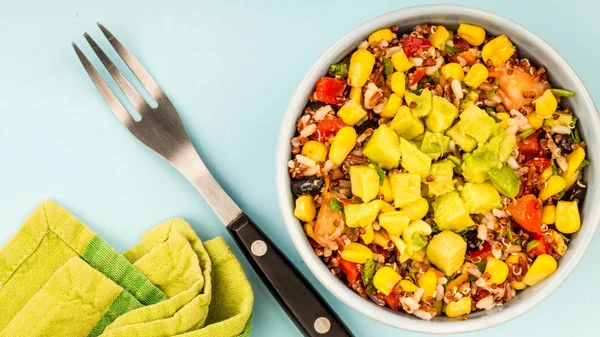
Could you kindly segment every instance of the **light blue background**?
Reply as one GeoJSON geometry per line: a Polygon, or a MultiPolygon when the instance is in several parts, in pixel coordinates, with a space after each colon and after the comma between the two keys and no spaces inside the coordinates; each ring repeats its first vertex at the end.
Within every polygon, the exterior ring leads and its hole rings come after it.
{"type": "MultiPolygon", "coordinates": [[[[165,90],[180,112],[193,141],[207,165],[232,197],[286,253],[333,306],[357,336],[417,336],[367,319],[344,305],[319,284],[303,264],[291,243],[278,210],[274,179],[274,149],[280,122],[291,94],[312,63],[345,32],[362,22],[382,13],[422,2],[384,0],[359,2],[347,0],[277,1],[64,1],[0,1],[0,205],[0,245],[11,237],[29,212],[44,198],[54,199],[70,210],[119,250],[135,245],[143,232],[169,217],[178,216],[187,219],[205,240],[220,235],[233,244],[218,219],[195,189],[166,162],[134,140],[108,109],[78,62],[69,42],[75,40],[90,55],[90,51],[81,34],[87,30],[103,47],[108,45],[94,24],[100,20],[134,53],[165,90]]],[[[600,101],[598,56],[600,40],[597,15],[600,11],[600,3],[595,1],[549,2],[495,0],[457,2],[490,10],[520,22],[547,40],[574,67],[596,101],[600,101]]],[[[486,336],[599,336],[600,322],[597,318],[599,269],[595,260],[600,254],[600,239],[596,238],[578,269],[557,292],[537,308],[505,325],[469,335],[486,336]]],[[[254,336],[301,336],[242,257],[242,261],[256,293],[254,336]]]]}

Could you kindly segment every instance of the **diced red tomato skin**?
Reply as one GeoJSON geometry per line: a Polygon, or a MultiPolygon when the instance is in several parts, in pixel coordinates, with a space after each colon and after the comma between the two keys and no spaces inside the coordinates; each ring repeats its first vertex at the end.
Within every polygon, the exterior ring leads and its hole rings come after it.
{"type": "Polygon", "coordinates": [[[347,85],[345,81],[340,79],[329,77],[322,77],[317,81],[316,86],[316,90],[315,99],[326,103],[333,104],[338,104],[343,103],[342,97],[347,85]]]}
{"type": "Polygon", "coordinates": [[[390,293],[390,294],[383,298],[383,299],[390,308],[394,310],[398,310],[400,304],[398,296],[393,292],[390,293]]]}
{"type": "Polygon", "coordinates": [[[332,116],[328,116],[319,122],[317,126],[317,132],[315,132],[309,137],[312,139],[317,139],[321,141],[325,141],[326,137],[330,135],[335,135],[340,129],[346,125],[341,118],[336,117],[332,116]]]}
{"type": "Polygon", "coordinates": [[[347,277],[350,284],[352,284],[356,282],[360,275],[356,268],[357,264],[343,259],[339,258],[339,265],[342,271],[347,277]]]}
{"type": "Polygon", "coordinates": [[[531,250],[531,252],[537,256],[544,254],[548,254],[552,251],[542,234],[532,233],[531,237],[533,240],[537,240],[539,243],[536,247],[531,250]]]}
{"type": "Polygon", "coordinates": [[[426,72],[424,68],[419,68],[414,71],[410,84],[409,82],[409,85],[412,86],[417,83],[422,79],[426,72]]]}
{"type": "Polygon", "coordinates": [[[428,39],[414,36],[410,36],[404,40],[402,45],[404,53],[409,57],[414,57],[419,50],[423,51],[427,49],[432,46],[431,42],[428,39]]]}
{"type": "Polygon", "coordinates": [[[541,220],[542,206],[537,197],[532,194],[528,194],[510,203],[507,207],[507,211],[519,226],[530,233],[534,233],[541,234],[541,220]]]}
{"type": "Polygon", "coordinates": [[[525,155],[534,155],[538,153],[539,149],[539,144],[537,138],[537,134],[535,133],[530,135],[526,138],[520,141],[518,145],[519,152],[525,155]]]}
{"type": "Polygon", "coordinates": [[[535,157],[525,162],[524,166],[535,169],[537,173],[540,173],[544,171],[547,167],[551,166],[551,161],[549,158],[543,157],[535,157]]]}
{"type": "Polygon", "coordinates": [[[491,253],[491,245],[486,241],[484,241],[480,250],[476,251],[470,251],[469,256],[472,261],[478,259],[476,258],[481,258],[482,262],[487,255],[487,254],[491,253]]]}

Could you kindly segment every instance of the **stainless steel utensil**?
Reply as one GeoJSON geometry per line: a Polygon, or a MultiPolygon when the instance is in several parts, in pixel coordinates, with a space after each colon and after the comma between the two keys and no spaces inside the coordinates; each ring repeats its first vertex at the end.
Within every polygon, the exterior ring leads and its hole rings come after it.
{"type": "Polygon", "coordinates": [[[142,117],[138,123],[134,120],[75,43],[73,47],[90,78],[116,116],[139,141],[166,159],[186,177],[204,197],[234,238],[272,293],[284,308],[300,330],[307,336],[329,336],[334,337],[353,336],[340,319],[307,281],[280,251],[233,201],[219,185],[202,161],[190,140],[178,113],[169,99],[150,75],[135,58],[103,25],[98,24],[107,39],[133,73],[159,105],[155,108],[150,107],[142,97],[89,35],[84,33],[86,39],[125,95],[142,117]]]}

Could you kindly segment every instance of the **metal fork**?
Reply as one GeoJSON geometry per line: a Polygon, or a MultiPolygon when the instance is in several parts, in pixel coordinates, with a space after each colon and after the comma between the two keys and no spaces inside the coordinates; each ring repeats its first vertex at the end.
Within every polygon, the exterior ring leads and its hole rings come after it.
{"type": "Polygon", "coordinates": [[[307,281],[281,252],[254,223],[233,201],[219,185],[202,161],[191,142],[180,117],[172,103],[150,75],[127,49],[102,25],[98,23],[100,29],[125,63],[158,104],[156,108],[150,107],[144,99],[90,36],[86,32],[84,36],[96,54],[132,105],[141,115],[141,121],[135,121],[83,53],[74,42],[72,44],[79,59],[94,84],[117,117],[138,140],[167,160],[185,176],[204,197],[234,238],[263,281],[297,326],[305,336],[329,336],[334,337],[353,336],[340,319],[307,281]]]}

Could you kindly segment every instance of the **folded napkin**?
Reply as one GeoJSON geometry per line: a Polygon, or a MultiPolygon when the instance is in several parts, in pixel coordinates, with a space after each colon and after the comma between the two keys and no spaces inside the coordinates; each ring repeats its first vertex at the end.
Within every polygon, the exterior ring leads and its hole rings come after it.
{"type": "Polygon", "coordinates": [[[181,219],[172,219],[145,233],[140,243],[121,255],[73,216],[53,202],[46,201],[30,216],[16,235],[0,251],[0,337],[43,336],[198,336],[230,337],[250,335],[253,293],[240,265],[223,239],[219,238],[202,243],[188,223],[181,219]]]}

